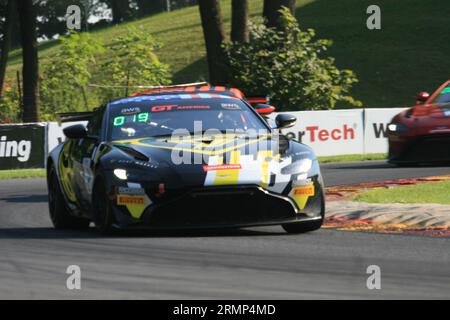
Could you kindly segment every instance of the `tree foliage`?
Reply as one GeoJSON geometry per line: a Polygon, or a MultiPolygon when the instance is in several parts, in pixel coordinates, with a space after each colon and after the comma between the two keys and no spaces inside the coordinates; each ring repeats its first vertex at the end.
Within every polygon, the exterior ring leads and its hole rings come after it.
{"type": "Polygon", "coordinates": [[[349,92],[353,84],[357,82],[355,74],[349,70],[340,70],[335,66],[333,57],[325,57],[326,50],[332,43],[328,40],[316,40],[314,29],[301,30],[297,21],[287,8],[281,10],[280,21],[282,28],[270,28],[262,23],[252,23],[250,29],[250,43],[246,44],[227,43],[225,47],[233,84],[242,89],[248,94],[268,94],[279,110],[311,110],[334,109],[338,103],[354,106],[358,106],[362,104],[350,96],[349,92]]]}
{"type": "Polygon", "coordinates": [[[171,81],[171,77],[168,65],[161,63],[154,51],[160,48],[161,45],[151,35],[139,28],[129,28],[127,34],[118,38],[109,49],[116,53],[113,59],[102,64],[101,68],[103,73],[101,78],[109,80],[104,86],[117,86],[123,88],[106,88],[102,90],[102,95],[105,100],[111,100],[125,95],[126,87],[141,86],[169,85],[171,81]]]}
{"type": "Polygon", "coordinates": [[[55,118],[56,113],[65,112],[90,110],[113,99],[123,97],[126,93],[125,86],[156,85],[170,84],[170,75],[168,66],[160,62],[154,52],[159,46],[152,36],[136,28],[130,28],[127,34],[118,38],[111,47],[105,48],[89,33],[74,33],[66,37],[61,38],[62,43],[60,49],[52,58],[50,63],[45,65],[41,87],[41,96],[43,119],[50,120],[55,118]],[[107,49],[115,52],[114,59],[105,61],[104,53],[107,49]],[[100,86],[90,86],[95,83],[100,86]]]}
{"type": "Polygon", "coordinates": [[[19,102],[21,98],[18,93],[17,86],[17,82],[15,82],[11,79],[6,79],[3,89],[3,94],[0,100],[0,123],[14,123],[21,122],[21,108],[19,102]]]}
{"type": "Polygon", "coordinates": [[[93,76],[92,70],[95,70],[98,58],[104,51],[103,46],[89,33],[74,33],[66,37],[61,37],[61,47],[52,58],[50,63],[45,65],[43,75],[41,90],[41,106],[44,119],[53,118],[56,112],[85,111],[90,109],[99,102],[94,96],[88,93],[88,85],[93,76]]]}

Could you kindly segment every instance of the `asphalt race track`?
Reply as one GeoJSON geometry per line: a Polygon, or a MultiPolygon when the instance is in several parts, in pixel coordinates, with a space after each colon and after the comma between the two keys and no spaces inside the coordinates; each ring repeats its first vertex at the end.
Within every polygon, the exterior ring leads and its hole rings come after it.
{"type": "Polygon", "coordinates": [[[450,166],[423,166],[419,167],[415,166],[405,167],[399,167],[388,164],[384,161],[365,161],[367,162],[348,163],[344,164],[340,163],[333,163],[321,165],[324,176],[326,186],[344,185],[368,182],[380,182],[390,180],[416,178],[443,175],[450,175],[450,166]]]}
{"type": "MultiPolygon", "coordinates": [[[[329,298],[450,298],[450,238],[428,238],[403,235],[375,234],[327,230],[301,235],[288,235],[278,227],[237,230],[206,231],[181,234],[125,234],[107,238],[98,236],[94,229],[82,232],[61,232],[52,229],[48,216],[45,180],[24,180],[0,181],[0,299],[96,298],[177,299],[282,299],[329,298]],[[66,268],[70,265],[80,265],[83,289],[70,291],[66,287],[66,268]],[[370,265],[378,265],[381,269],[381,290],[368,290],[366,268],[370,265]]],[[[327,186],[391,179],[450,174],[450,167],[396,168],[381,162],[323,165],[327,186]]]]}

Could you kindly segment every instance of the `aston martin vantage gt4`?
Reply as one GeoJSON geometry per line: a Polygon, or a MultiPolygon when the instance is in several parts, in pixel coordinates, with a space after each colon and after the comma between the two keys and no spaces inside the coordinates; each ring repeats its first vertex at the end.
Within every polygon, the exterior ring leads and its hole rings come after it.
{"type": "Polygon", "coordinates": [[[317,158],[311,148],[294,140],[289,140],[279,133],[279,129],[294,125],[296,118],[287,114],[278,114],[272,122],[266,115],[274,109],[267,105],[253,105],[237,90],[209,87],[183,90],[163,90],[139,94],[111,102],[89,113],[61,114],[61,121],[81,121],[64,129],[66,140],[51,152],[47,162],[47,174],[50,216],[55,228],[87,228],[91,222],[103,233],[118,229],[175,229],[240,227],[280,225],[289,233],[299,233],[318,229],[322,225],[325,209],[323,182],[317,158]]]}

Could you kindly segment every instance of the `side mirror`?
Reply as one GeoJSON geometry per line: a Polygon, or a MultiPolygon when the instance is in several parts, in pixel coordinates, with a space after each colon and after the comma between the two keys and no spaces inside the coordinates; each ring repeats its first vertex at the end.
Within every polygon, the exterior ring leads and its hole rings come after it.
{"type": "Polygon", "coordinates": [[[420,104],[425,102],[429,99],[430,95],[428,92],[421,92],[417,95],[416,100],[416,104],[420,104]]]}
{"type": "Polygon", "coordinates": [[[86,138],[87,136],[87,130],[85,126],[80,124],[78,124],[65,128],[63,131],[65,136],[70,139],[79,139],[86,138]]]}
{"type": "Polygon", "coordinates": [[[297,119],[295,116],[288,114],[280,114],[275,118],[276,128],[277,129],[283,129],[291,127],[295,125],[297,121],[297,119]]]}
{"type": "Polygon", "coordinates": [[[264,104],[257,104],[255,107],[256,112],[261,115],[263,116],[267,116],[274,112],[276,109],[275,107],[270,105],[264,104]]]}

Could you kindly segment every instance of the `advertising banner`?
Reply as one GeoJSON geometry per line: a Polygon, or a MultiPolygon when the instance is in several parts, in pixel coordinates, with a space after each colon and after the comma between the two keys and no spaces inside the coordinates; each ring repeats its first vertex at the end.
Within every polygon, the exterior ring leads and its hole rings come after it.
{"type": "Polygon", "coordinates": [[[365,109],[364,112],[365,125],[364,142],[364,153],[388,153],[388,146],[387,133],[388,125],[391,121],[393,117],[399,113],[408,108],[391,108],[389,109],[386,108],[382,109],[365,109]]]}
{"type": "MultiPolygon", "coordinates": [[[[406,108],[384,108],[382,109],[361,109],[341,110],[319,111],[308,111],[286,112],[297,117],[297,122],[294,127],[283,130],[282,132],[291,138],[295,139],[312,147],[318,156],[326,156],[355,154],[386,153],[388,148],[387,133],[387,127],[393,117],[406,108]]],[[[62,130],[66,127],[77,124],[86,124],[86,122],[74,122],[59,124],[51,121],[48,125],[48,150],[50,151],[66,139],[62,130]]],[[[273,119],[277,116],[275,114],[270,117],[273,119]]]]}
{"type": "Polygon", "coordinates": [[[46,124],[20,124],[18,125],[0,125],[0,170],[15,169],[23,169],[44,168],[47,150],[46,135],[46,124]]]}
{"type": "Polygon", "coordinates": [[[297,117],[297,122],[295,126],[282,131],[284,134],[305,144],[312,147],[318,156],[346,155],[347,154],[362,154],[364,151],[363,109],[353,109],[351,110],[313,111],[287,112],[297,117]]]}

